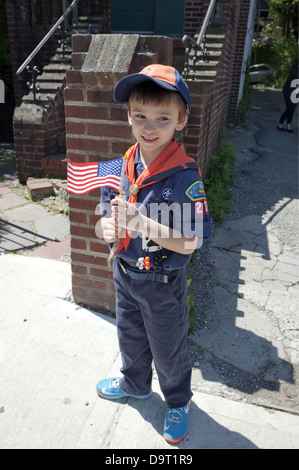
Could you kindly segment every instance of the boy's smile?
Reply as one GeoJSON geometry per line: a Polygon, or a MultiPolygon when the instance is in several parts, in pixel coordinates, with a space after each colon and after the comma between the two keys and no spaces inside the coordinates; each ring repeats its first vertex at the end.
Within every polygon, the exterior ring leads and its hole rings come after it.
{"type": "Polygon", "coordinates": [[[176,130],[182,130],[187,123],[188,111],[182,120],[179,119],[179,110],[177,105],[171,99],[169,103],[163,103],[158,105],[151,103],[144,104],[133,100],[130,104],[130,108],[128,114],[129,122],[132,127],[133,134],[140,146],[140,153],[145,165],[149,165],[167,146],[171,141],[176,130]]]}

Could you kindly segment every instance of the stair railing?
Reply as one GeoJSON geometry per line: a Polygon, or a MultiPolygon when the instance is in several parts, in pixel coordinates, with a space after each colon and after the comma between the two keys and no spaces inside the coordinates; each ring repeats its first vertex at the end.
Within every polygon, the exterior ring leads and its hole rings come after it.
{"type": "Polygon", "coordinates": [[[186,55],[184,71],[183,73],[185,78],[188,78],[190,72],[189,69],[189,59],[191,48],[195,49],[194,50],[193,65],[193,69],[191,78],[195,78],[196,67],[196,63],[198,59],[197,50],[200,50],[202,53],[202,59],[205,60],[206,56],[206,33],[212,16],[212,27],[214,24],[217,11],[217,6],[218,0],[211,0],[208,8],[202,25],[198,36],[197,40],[194,39],[187,35],[183,35],[182,42],[185,47],[185,57],[186,55]]]}
{"type": "MultiPolygon", "coordinates": [[[[22,78],[22,74],[25,68],[31,75],[31,80],[28,84],[33,93],[34,101],[36,101],[36,93],[38,89],[36,85],[36,77],[40,72],[38,68],[34,65],[33,66],[29,65],[34,59],[36,55],[60,26],[65,20],[70,13],[78,4],[79,0],[73,0],[69,7],[65,11],[63,14],[49,31],[23,63],[19,68],[16,73],[20,80],[22,78]]],[[[65,50],[63,43],[63,51],[65,50]]],[[[64,44],[64,38],[63,41],[64,44]]]]}

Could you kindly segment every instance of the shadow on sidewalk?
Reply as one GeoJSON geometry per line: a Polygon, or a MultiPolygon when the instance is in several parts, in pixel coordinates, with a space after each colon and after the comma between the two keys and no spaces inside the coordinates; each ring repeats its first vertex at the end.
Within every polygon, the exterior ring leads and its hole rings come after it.
{"type": "Polygon", "coordinates": [[[37,234],[31,230],[29,230],[26,223],[17,225],[6,220],[0,219],[0,253],[4,251],[11,251],[16,252],[24,250],[28,250],[32,249],[49,241],[53,241],[53,239],[37,234]],[[38,242],[35,240],[38,236],[38,242]]]}
{"type": "MultiPolygon", "coordinates": [[[[241,449],[254,449],[258,447],[255,444],[241,434],[230,430],[216,421],[208,414],[198,407],[196,403],[192,400],[190,411],[190,420],[188,432],[185,438],[176,445],[169,444],[169,449],[175,448],[184,449],[241,449]]],[[[147,403],[136,399],[128,399],[126,404],[138,412],[145,422],[149,423],[162,438],[163,433],[164,419],[167,410],[167,406],[158,393],[154,393],[147,403]]],[[[146,433],[146,423],[144,433],[146,433]]]]}

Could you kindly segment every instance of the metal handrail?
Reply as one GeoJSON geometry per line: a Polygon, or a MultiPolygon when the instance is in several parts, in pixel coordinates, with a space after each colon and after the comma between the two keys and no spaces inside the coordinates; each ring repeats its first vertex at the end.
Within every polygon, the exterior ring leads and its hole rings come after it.
{"type": "Polygon", "coordinates": [[[209,24],[210,19],[215,7],[218,0],[211,0],[207,11],[204,20],[198,37],[196,41],[192,38],[190,36],[186,35],[183,36],[182,41],[184,45],[190,44],[197,48],[200,47],[209,24]]]}
{"type": "Polygon", "coordinates": [[[189,72],[189,58],[190,48],[194,47],[195,53],[193,59],[193,78],[195,78],[196,63],[198,59],[196,50],[198,49],[202,50],[203,60],[205,60],[206,46],[206,31],[210,21],[213,11],[214,13],[213,24],[215,19],[218,0],[211,0],[207,11],[200,31],[197,40],[194,39],[187,35],[183,35],[182,42],[185,47],[186,63],[185,61],[184,74],[186,78],[188,78],[189,72]]]}
{"type": "Polygon", "coordinates": [[[24,62],[21,66],[16,73],[19,77],[26,67],[31,61],[52,35],[59,27],[73,9],[77,4],[79,0],[73,0],[73,1],[69,7],[68,7],[64,13],[50,30],[42,40],[24,62]]]}

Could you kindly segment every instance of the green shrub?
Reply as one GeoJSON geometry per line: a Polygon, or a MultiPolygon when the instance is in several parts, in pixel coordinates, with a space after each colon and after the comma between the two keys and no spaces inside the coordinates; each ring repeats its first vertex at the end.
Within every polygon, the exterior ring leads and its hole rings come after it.
{"type": "Polygon", "coordinates": [[[294,36],[287,37],[269,43],[267,42],[256,43],[253,47],[257,49],[252,51],[252,55],[255,59],[256,63],[267,63],[275,68],[275,72],[260,85],[268,87],[282,88],[286,80],[292,65],[298,60],[298,45],[294,36]]]}
{"type": "Polygon", "coordinates": [[[208,176],[204,182],[206,195],[210,212],[212,217],[215,222],[221,222],[230,210],[230,207],[228,202],[231,196],[228,187],[230,186],[235,169],[235,155],[233,147],[229,142],[219,147],[211,158],[211,162],[208,168],[208,176]]]}

